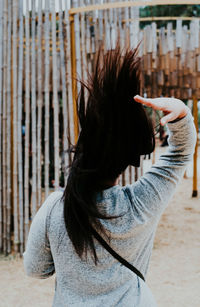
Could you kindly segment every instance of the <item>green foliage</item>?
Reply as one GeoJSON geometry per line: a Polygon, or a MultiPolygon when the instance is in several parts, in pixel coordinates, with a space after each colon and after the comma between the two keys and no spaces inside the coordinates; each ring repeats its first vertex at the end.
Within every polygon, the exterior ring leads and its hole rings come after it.
{"type": "MultiPolygon", "coordinates": [[[[161,6],[148,6],[141,8],[140,9],[140,17],[160,17],[164,16],[177,17],[200,17],[200,5],[165,5],[161,6]]],[[[159,28],[165,26],[170,21],[157,21],[157,27],[159,28]]],[[[151,23],[152,22],[143,22],[139,24],[141,24],[141,28],[151,23]]],[[[173,21],[173,27],[175,28],[176,23],[177,22],[173,21]]],[[[187,21],[183,21],[183,24],[189,24],[189,22],[187,21]]]]}

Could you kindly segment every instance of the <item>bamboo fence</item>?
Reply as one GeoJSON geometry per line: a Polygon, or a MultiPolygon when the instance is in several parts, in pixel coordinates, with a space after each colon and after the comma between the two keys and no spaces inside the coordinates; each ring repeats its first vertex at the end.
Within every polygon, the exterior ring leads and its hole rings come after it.
{"type": "MultiPolygon", "coordinates": [[[[124,2],[97,0],[90,1],[84,0],[64,1],[47,0],[39,1],[20,0],[16,1],[2,0],[0,4],[0,155],[0,251],[6,255],[12,252],[22,254],[25,248],[30,224],[41,204],[51,191],[63,188],[67,182],[68,166],[72,158],[71,154],[67,150],[70,144],[75,144],[78,136],[79,130],[77,121],[76,100],[80,85],[74,77],[86,79],[86,70],[92,71],[94,66],[95,52],[101,44],[105,52],[114,48],[119,37],[122,48],[128,46],[135,48],[140,41],[139,55],[143,56],[142,69],[142,87],[141,94],[153,97],[165,95],[172,96],[182,99],[193,99],[195,114],[197,113],[197,100],[200,96],[200,20],[196,18],[190,19],[189,27],[182,24],[185,19],[177,18],[176,29],[173,29],[170,20],[165,28],[157,29],[156,22],[159,18],[154,18],[151,24],[140,30],[140,23],[145,19],[139,19],[139,7],[132,2],[124,2]]],[[[128,167],[119,180],[122,185],[136,181],[143,173],[143,156],[140,168],[128,167]]],[[[198,190],[195,172],[194,187],[194,195],[198,190]]],[[[156,126],[156,113],[152,113],[153,118],[156,126]]]]}

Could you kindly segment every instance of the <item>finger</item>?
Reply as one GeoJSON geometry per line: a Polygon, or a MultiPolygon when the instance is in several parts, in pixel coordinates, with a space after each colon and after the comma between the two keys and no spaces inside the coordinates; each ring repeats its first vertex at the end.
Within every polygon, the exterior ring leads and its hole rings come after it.
{"type": "Polygon", "coordinates": [[[149,98],[145,98],[139,95],[135,95],[137,96],[134,96],[134,100],[138,102],[146,104],[146,103],[150,103],[151,99],[149,98]]]}
{"type": "Polygon", "coordinates": [[[135,97],[134,95],[134,100],[137,102],[141,103],[156,110],[163,110],[164,107],[162,101],[161,103],[160,99],[156,98],[145,98],[138,95],[136,95],[135,97]]]}
{"type": "Polygon", "coordinates": [[[176,114],[175,114],[172,112],[163,117],[162,118],[160,121],[161,125],[163,126],[170,121],[172,121],[176,119],[177,118],[176,114]]]}

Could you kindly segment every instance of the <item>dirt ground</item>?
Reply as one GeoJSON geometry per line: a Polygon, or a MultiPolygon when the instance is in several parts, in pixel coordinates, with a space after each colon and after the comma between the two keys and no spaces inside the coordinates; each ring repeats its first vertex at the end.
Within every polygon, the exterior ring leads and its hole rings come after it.
{"type": "MultiPolygon", "coordinates": [[[[160,307],[200,307],[200,202],[199,197],[192,199],[192,178],[183,178],[173,198],[161,219],[157,232],[149,270],[147,278],[147,282],[153,293],[160,307]]],[[[54,293],[54,276],[44,280],[34,279],[26,276],[23,269],[22,259],[0,257],[0,307],[44,307],[51,306],[54,293]]]]}

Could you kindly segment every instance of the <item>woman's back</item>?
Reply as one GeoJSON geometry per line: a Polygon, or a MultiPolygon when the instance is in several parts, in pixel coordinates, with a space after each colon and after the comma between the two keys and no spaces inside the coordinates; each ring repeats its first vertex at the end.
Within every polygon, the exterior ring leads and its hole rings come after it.
{"type": "MultiPolygon", "coordinates": [[[[46,278],[56,272],[56,286],[53,306],[94,306],[118,306],[127,307],[131,306],[152,307],[156,305],[148,287],[142,280],[112,257],[99,243],[95,241],[95,246],[99,262],[96,267],[89,251],[87,260],[82,260],[75,251],[66,231],[63,212],[62,192],[55,192],[50,195],[37,213],[31,225],[26,252],[24,254],[24,264],[28,275],[40,278],[46,278]]],[[[114,250],[137,268],[145,277],[147,270],[152,250],[155,231],[161,215],[167,204],[173,195],[178,182],[182,176],[187,165],[192,158],[196,137],[192,116],[190,111],[185,117],[173,123],[168,123],[169,133],[169,147],[167,151],[151,169],[135,183],[122,187],[117,185],[98,193],[96,201],[100,212],[108,215],[121,216],[115,219],[108,220],[102,219],[100,220],[106,232],[111,238],[110,244],[114,250]]]]}
{"type": "MultiPolygon", "coordinates": [[[[56,293],[53,306],[66,306],[70,305],[80,306],[133,306],[133,302],[137,303],[136,306],[140,306],[139,301],[143,296],[139,293],[142,291],[149,292],[144,282],[124,266],[117,261],[96,241],[95,247],[99,261],[97,267],[89,254],[87,260],[81,260],[75,252],[71,242],[65,230],[64,218],[62,213],[63,209],[63,202],[59,200],[63,193],[54,192],[56,200],[52,202],[48,233],[49,235],[50,246],[55,265],[57,285],[56,293]]],[[[153,241],[154,231],[149,227],[139,220],[135,222],[133,216],[134,213],[131,207],[131,203],[126,193],[120,186],[115,186],[103,192],[103,196],[98,196],[98,204],[102,209],[106,206],[110,210],[102,210],[118,214],[125,213],[123,217],[117,219],[116,223],[109,221],[103,222],[105,228],[112,237],[112,247],[122,256],[137,267],[144,273],[146,272],[152,247],[153,241]]],[[[147,299],[149,295],[143,295],[147,299]]]]}

